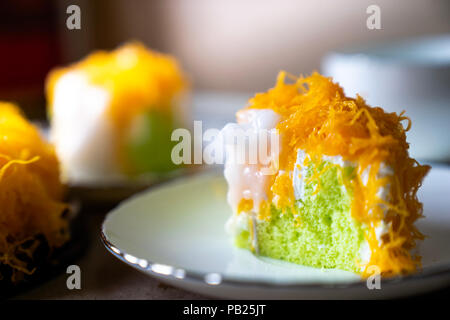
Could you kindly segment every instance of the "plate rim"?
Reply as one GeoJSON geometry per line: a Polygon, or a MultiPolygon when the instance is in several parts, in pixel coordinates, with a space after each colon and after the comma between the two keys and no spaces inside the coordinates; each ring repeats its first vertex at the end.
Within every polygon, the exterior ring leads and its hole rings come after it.
{"type": "MultiPolygon", "coordinates": [[[[297,281],[287,282],[277,282],[259,279],[255,280],[238,279],[215,272],[201,272],[190,270],[180,267],[163,263],[154,262],[144,258],[136,256],[122,250],[109,239],[106,233],[106,223],[109,217],[117,211],[125,202],[132,201],[142,195],[150,192],[154,192],[180,182],[205,176],[216,176],[219,170],[215,169],[204,171],[199,173],[178,178],[158,185],[150,190],[148,189],[141,191],[120,203],[106,215],[100,228],[100,237],[103,244],[110,253],[121,261],[141,271],[154,277],[177,281],[190,281],[201,285],[214,286],[230,285],[236,287],[249,287],[265,289],[287,289],[291,290],[314,289],[330,289],[335,290],[348,289],[367,288],[366,280],[362,278],[356,281],[333,283],[309,282],[301,282],[297,281]],[[209,280],[212,275],[214,277],[213,281],[209,280]],[[162,267],[160,271],[158,271],[158,267],[162,267]]],[[[446,263],[438,265],[422,268],[420,271],[413,274],[382,278],[382,285],[390,287],[402,284],[409,284],[413,282],[428,280],[438,277],[450,276],[450,263],[446,263]]],[[[445,165],[441,165],[434,163],[433,169],[450,171],[450,166],[445,165]]]]}

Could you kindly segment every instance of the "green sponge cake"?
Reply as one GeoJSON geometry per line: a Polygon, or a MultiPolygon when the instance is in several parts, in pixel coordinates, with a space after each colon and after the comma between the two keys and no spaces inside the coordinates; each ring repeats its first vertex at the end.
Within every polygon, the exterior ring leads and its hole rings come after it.
{"type": "MultiPolygon", "coordinates": [[[[321,178],[321,190],[314,195],[316,184],[311,183],[305,187],[304,195],[297,205],[297,210],[288,208],[284,211],[271,204],[270,213],[270,221],[263,220],[256,224],[259,254],[296,263],[315,267],[336,268],[355,271],[359,270],[354,262],[359,258],[358,253],[365,241],[362,224],[353,219],[349,213],[351,206],[352,193],[351,189],[347,190],[337,175],[349,180],[354,173],[354,167],[342,169],[335,167],[325,172],[321,178]],[[301,219],[298,212],[301,206],[301,219]]],[[[236,246],[250,249],[252,237],[249,231],[242,229],[236,229],[236,246]]],[[[314,173],[312,168],[307,169],[306,180],[314,173]]],[[[323,162],[319,167],[323,167],[330,162],[323,162]]]]}
{"type": "MultiPolygon", "coordinates": [[[[235,144],[226,144],[227,156],[224,173],[229,186],[228,197],[233,213],[226,226],[236,246],[250,250],[259,255],[319,268],[336,268],[368,275],[370,266],[375,265],[385,275],[394,275],[416,271],[420,264],[420,257],[412,252],[417,242],[424,237],[413,224],[422,216],[422,206],[415,194],[430,167],[420,165],[408,155],[408,146],[403,121],[408,119],[401,114],[387,113],[381,109],[368,106],[361,97],[353,98],[346,97],[342,89],[330,79],[315,73],[307,78],[294,79],[294,83],[285,83],[285,73],[281,72],[275,87],[250,99],[248,106],[237,113],[237,124],[229,124],[222,131],[228,137],[240,131],[272,139],[265,144],[269,150],[263,162],[260,158],[253,162],[248,149],[243,149],[235,144]]],[[[249,138],[245,146],[252,148],[249,138]]]]}

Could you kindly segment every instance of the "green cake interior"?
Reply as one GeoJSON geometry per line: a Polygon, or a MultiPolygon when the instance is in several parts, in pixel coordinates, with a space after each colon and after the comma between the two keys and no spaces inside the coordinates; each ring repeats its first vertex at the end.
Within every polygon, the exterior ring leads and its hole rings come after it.
{"type": "MultiPolygon", "coordinates": [[[[351,217],[352,190],[348,185],[344,186],[344,181],[349,181],[354,177],[355,171],[353,167],[342,168],[325,161],[318,166],[321,171],[326,165],[328,169],[320,176],[320,188],[318,193],[314,195],[317,185],[317,181],[312,181],[305,187],[303,200],[297,202],[294,210],[288,210],[283,212],[272,205],[270,221],[258,221],[256,226],[258,247],[260,255],[304,265],[322,268],[337,268],[350,271],[358,272],[359,268],[357,262],[360,258],[360,246],[365,242],[363,225],[351,217]]],[[[238,247],[251,249],[251,235],[248,230],[240,229],[235,238],[235,243],[238,247]]],[[[306,171],[306,179],[313,174],[313,167],[309,166],[306,171]]]]}

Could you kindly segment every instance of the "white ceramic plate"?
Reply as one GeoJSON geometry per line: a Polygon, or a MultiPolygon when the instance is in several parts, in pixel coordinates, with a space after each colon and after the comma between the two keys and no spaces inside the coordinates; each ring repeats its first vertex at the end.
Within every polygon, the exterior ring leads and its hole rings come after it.
{"type": "Polygon", "coordinates": [[[279,299],[318,298],[389,298],[421,293],[450,285],[450,169],[446,167],[435,167],[428,175],[420,192],[420,197],[424,204],[426,218],[418,223],[421,230],[429,236],[421,246],[424,268],[422,272],[410,276],[381,280],[381,290],[369,290],[364,282],[355,274],[339,270],[323,270],[286,263],[265,258],[259,258],[244,250],[234,248],[224,230],[224,224],[231,213],[226,201],[226,184],[220,172],[212,172],[177,180],[134,196],[120,205],[106,216],[102,229],[102,238],[108,250],[122,261],[147,274],[175,286],[214,297],[229,298],[279,299]]]}

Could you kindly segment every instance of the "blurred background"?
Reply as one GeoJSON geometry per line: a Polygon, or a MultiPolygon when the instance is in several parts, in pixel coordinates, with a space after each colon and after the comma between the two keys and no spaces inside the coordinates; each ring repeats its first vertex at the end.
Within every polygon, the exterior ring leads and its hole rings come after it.
{"type": "MultiPolygon", "coordinates": [[[[365,74],[348,85],[345,79],[340,79],[340,65],[328,60],[330,53],[355,48],[369,48],[378,44],[391,43],[419,37],[450,34],[450,2],[446,0],[376,0],[321,0],[317,1],[237,0],[220,1],[202,0],[154,0],[150,1],[132,0],[62,0],[56,1],[34,0],[1,0],[0,8],[0,99],[18,101],[31,118],[45,116],[43,88],[45,76],[50,68],[78,60],[94,49],[111,49],[130,39],[136,39],[155,49],[175,55],[189,74],[195,90],[194,105],[198,116],[216,115],[216,121],[211,122],[211,126],[219,126],[223,121],[231,119],[234,112],[243,106],[253,92],[266,90],[272,86],[279,70],[284,69],[295,74],[307,74],[316,69],[336,77],[350,93],[359,89],[358,84],[371,74],[365,74]],[[70,30],[66,27],[67,7],[75,3],[81,8],[81,30],[70,30]],[[365,11],[374,3],[380,8],[381,30],[369,30],[366,24],[369,14],[365,11]]],[[[450,140],[446,126],[442,127],[443,118],[447,123],[450,118],[450,98],[441,96],[438,109],[446,112],[440,119],[438,134],[433,139],[450,140]]],[[[409,111],[407,106],[397,106],[397,99],[391,107],[389,97],[368,102],[381,103],[389,110],[405,109],[409,111]]],[[[450,145],[442,143],[439,148],[446,150],[429,158],[446,161],[450,159],[450,145]]],[[[445,53],[443,68],[448,70],[450,63],[450,45],[445,53]]],[[[449,91],[448,73],[440,77],[445,91],[449,91]]],[[[435,118],[433,115],[420,130],[428,131],[435,118]]],[[[379,95],[367,85],[364,89],[368,97],[379,95]]],[[[426,158],[429,150],[418,153],[426,158]]]]}

